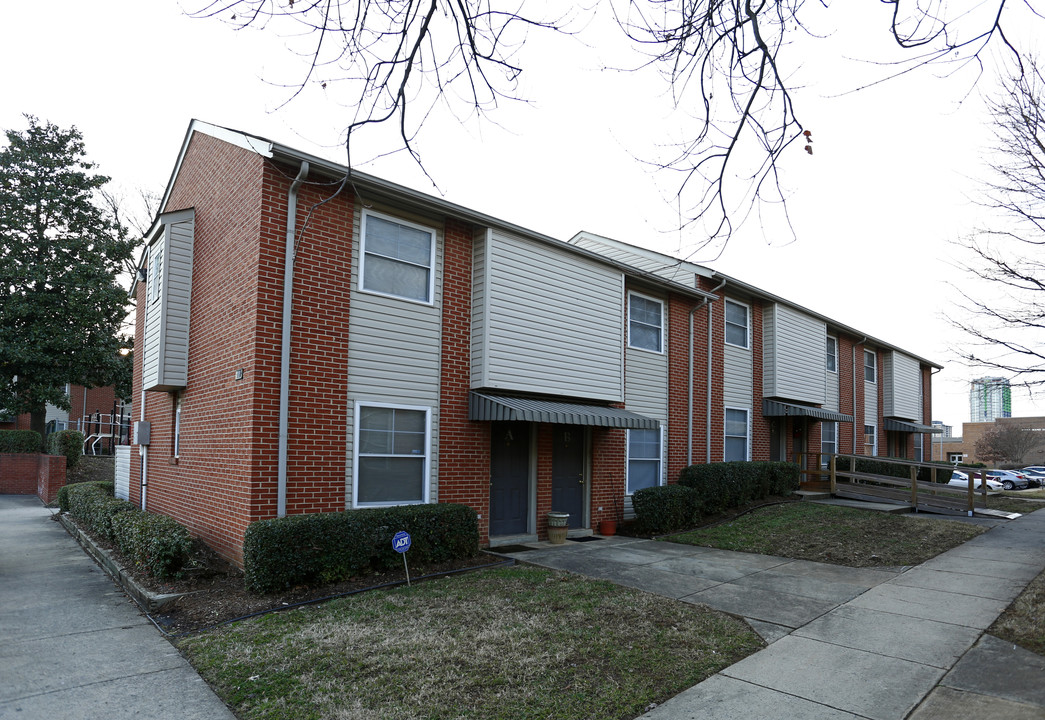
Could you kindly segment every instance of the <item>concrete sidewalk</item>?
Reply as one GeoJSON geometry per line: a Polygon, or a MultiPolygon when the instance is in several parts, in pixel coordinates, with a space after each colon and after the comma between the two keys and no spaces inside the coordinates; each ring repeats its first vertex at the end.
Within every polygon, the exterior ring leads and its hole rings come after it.
{"type": "Polygon", "coordinates": [[[233,715],[192,668],[127,597],[63,529],[36,497],[0,495],[0,720],[81,720],[170,717],[182,720],[235,720],[233,715]]]}
{"type": "Polygon", "coordinates": [[[1045,566],[1045,512],[1037,512],[997,526],[982,535],[914,568],[856,569],[803,561],[619,537],[556,546],[540,543],[532,550],[508,553],[521,562],[580,573],[743,616],[770,643],[768,647],[677,696],[643,716],[646,720],[840,720],[866,717],[875,720],[950,720],[996,718],[1016,720],[1045,719],[1045,658],[984,634],[989,625],[1045,566]]]}

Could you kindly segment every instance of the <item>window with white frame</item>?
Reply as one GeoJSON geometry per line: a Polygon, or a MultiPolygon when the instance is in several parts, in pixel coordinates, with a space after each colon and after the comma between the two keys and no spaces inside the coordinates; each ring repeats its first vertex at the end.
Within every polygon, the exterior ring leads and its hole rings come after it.
{"type": "Polygon", "coordinates": [[[876,425],[864,425],[864,456],[876,456],[876,425]]]}
{"type": "Polygon", "coordinates": [[[871,383],[876,383],[876,353],[872,351],[866,350],[864,352],[864,359],[865,381],[871,383]]]}
{"type": "Polygon", "coordinates": [[[427,490],[429,433],[429,408],[361,404],[356,407],[356,461],[354,465],[354,485],[355,505],[395,505],[427,502],[427,490]]]}
{"type": "Polygon", "coordinates": [[[916,433],[914,436],[914,462],[924,462],[924,451],[923,449],[924,435],[920,433],[916,433]]]}
{"type": "Polygon", "coordinates": [[[821,467],[826,469],[829,465],[831,455],[837,454],[838,440],[838,422],[824,421],[821,424],[821,467]]]}
{"type": "Polygon", "coordinates": [[[656,352],[663,352],[663,303],[654,299],[633,293],[629,293],[628,314],[629,318],[628,337],[629,346],[656,352]]]}
{"type": "Polygon", "coordinates": [[[826,369],[830,372],[837,372],[837,341],[835,337],[828,336],[826,339],[826,369]]]}
{"type": "Polygon", "coordinates": [[[183,397],[179,392],[174,398],[173,439],[173,446],[172,450],[173,456],[176,459],[180,457],[180,439],[182,424],[183,397]]]}
{"type": "Polygon", "coordinates": [[[154,302],[159,299],[162,280],[162,251],[159,246],[154,246],[150,255],[149,270],[147,284],[148,302],[154,302]]]}
{"type": "Polygon", "coordinates": [[[363,216],[360,278],[361,290],[428,303],[432,302],[434,277],[433,269],[435,257],[435,231],[429,228],[365,211],[363,216]]]}
{"type": "Polygon", "coordinates": [[[744,348],[749,348],[749,310],[747,306],[727,299],[725,303],[725,343],[744,348]]]}
{"type": "Polygon", "coordinates": [[[948,452],[947,455],[947,462],[952,464],[956,463],[960,463],[964,458],[963,453],[957,452],[948,452]]]}
{"type": "Polygon", "coordinates": [[[632,494],[641,489],[660,485],[662,456],[661,451],[661,429],[628,429],[627,494],[632,494]]]}
{"type": "Polygon", "coordinates": [[[749,413],[747,409],[725,408],[724,461],[745,461],[749,460],[748,449],[749,425],[749,413]]]}

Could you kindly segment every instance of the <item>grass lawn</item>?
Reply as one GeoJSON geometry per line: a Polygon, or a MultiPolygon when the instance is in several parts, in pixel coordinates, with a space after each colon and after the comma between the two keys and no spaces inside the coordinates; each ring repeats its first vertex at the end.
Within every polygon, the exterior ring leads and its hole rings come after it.
{"type": "Polygon", "coordinates": [[[925,519],[910,515],[894,515],[873,511],[803,502],[796,502],[762,507],[725,523],[663,538],[675,542],[859,567],[916,565],[985,531],[982,527],[938,519],[925,519]]]}
{"type": "Polygon", "coordinates": [[[385,591],[369,592],[317,606],[262,617],[182,640],[177,645],[240,719],[465,718],[631,718],[761,648],[763,643],[744,622],[717,612],[579,576],[523,567],[477,572],[385,591]]]}
{"type": "Polygon", "coordinates": [[[1039,574],[994,623],[987,632],[1005,640],[1042,655],[1045,655],[1045,624],[1041,619],[1042,609],[1045,605],[1045,572],[1039,574]]]}

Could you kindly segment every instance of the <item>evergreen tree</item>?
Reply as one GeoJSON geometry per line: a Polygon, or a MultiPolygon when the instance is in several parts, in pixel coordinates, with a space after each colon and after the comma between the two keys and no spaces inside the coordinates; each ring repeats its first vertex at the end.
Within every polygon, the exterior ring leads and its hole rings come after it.
{"type": "Polygon", "coordinates": [[[25,132],[6,130],[8,145],[0,149],[0,377],[0,408],[12,414],[31,413],[31,428],[43,433],[46,403],[69,409],[66,382],[93,387],[117,383],[127,364],[120,361],[118,329],[126,315],[127,293],[116,280],[134,249],[125,229],[99,203],[99,191],[110,179],[93,173],[95,165],[87,161],[82,135],[75,127],[65,130],[27,115],[29,127],[25,132]]]}

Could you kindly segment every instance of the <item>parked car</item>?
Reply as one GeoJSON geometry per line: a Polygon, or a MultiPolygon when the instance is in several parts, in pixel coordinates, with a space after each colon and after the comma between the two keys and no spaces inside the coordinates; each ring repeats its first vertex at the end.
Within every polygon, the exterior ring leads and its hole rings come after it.
{"type": "Polygon", "coordinates": [[[1018,472],[1025,475],[1031,484],[1035,484],[1039,487],[1045,485],[1045,469],[1040,469],[1036,467],[1030,467],[1019,470],[1018,472]]]}
{"type": "MultiPolygon", "coordinates": [[[[952,475],[948,485],[956,486],[964,488],[968,488],[968,475],[960,471],[952,471],[952,475]]],[[[1002,483],[988,478],[986,482],[988,491],[999,491],[1003,489],[1002,483]]],[[[982,481],[978,477],[974,489],[978,491],[982,490],[982,481]]]]}
{"type": "Polygon", "coordinates": [[[1000,482],[1005,490],[1021,489],[1029,487],[1029,481],[1025,476],[1017,472],[1004,470],[986,470],[986,475],[990,478],[1000,482]]]}

